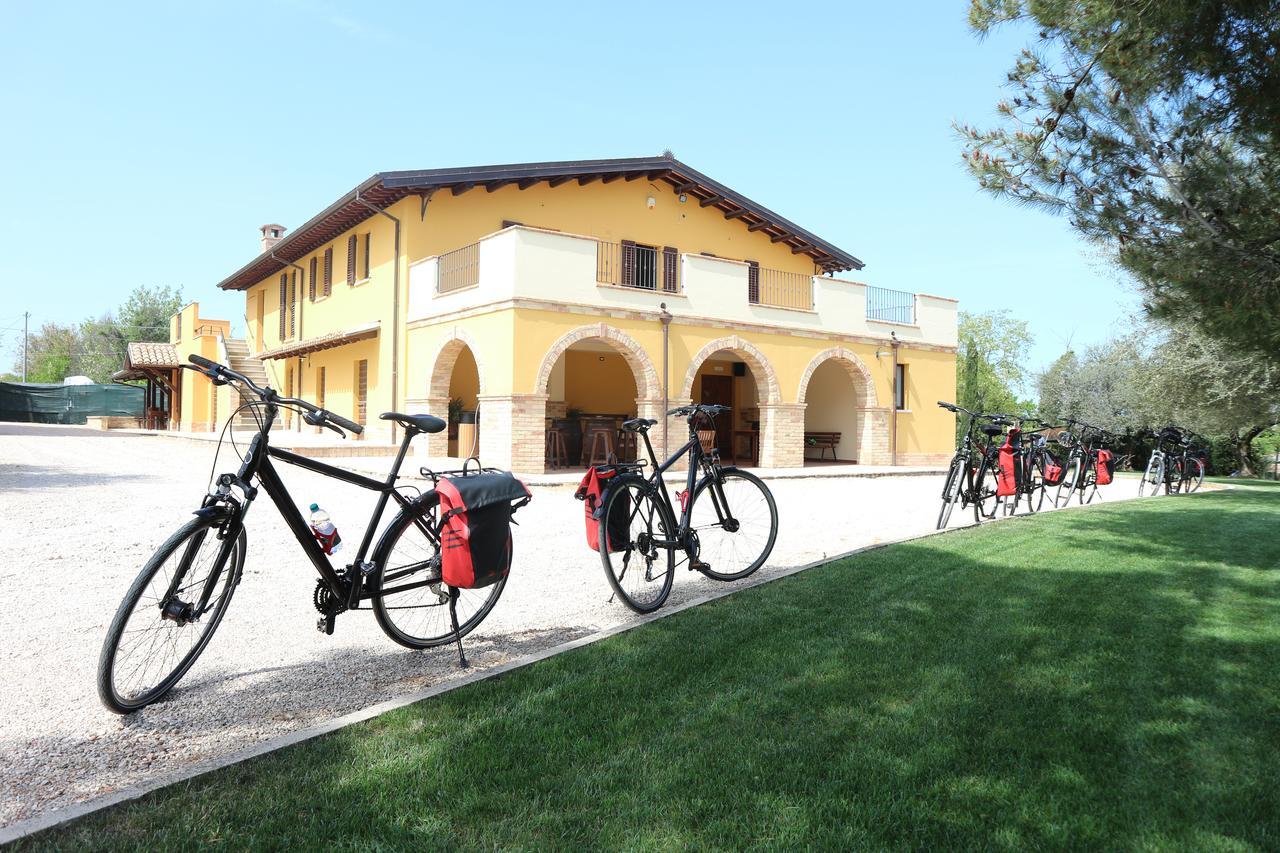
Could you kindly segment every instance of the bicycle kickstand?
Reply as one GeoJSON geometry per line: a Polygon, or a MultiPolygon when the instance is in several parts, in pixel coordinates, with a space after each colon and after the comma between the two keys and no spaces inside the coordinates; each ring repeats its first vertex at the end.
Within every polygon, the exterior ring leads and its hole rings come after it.
{"type": "Polygon", "coordinates": [[[449,609],[452,627],[454,634],[460,661],[461,668],[468,668],[469,666],[464,654],[456,612],[456,602],[459,595],[459,591],[457,587],[449,586],[449,609]]]}

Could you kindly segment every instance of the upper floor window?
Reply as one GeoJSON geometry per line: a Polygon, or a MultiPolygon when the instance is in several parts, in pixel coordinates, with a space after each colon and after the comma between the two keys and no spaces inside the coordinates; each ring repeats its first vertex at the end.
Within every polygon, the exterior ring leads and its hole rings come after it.
{"type": "MultiPolygon", "coordinates": [[[[602,262],[598,256],[597,279],[629,287],[670,292],[679,292],[679,250],[674,247],[659,247],[623,240],[617,247],[619,256],[618,267],[619,274],[616,283],[608,273],[608,269],[612,264],[607,258],[602,262]],[[602,269],[605,274],[601,276],[602,269]]],[[[599,244],[598,253],[608,250],[608,244],[599,244]]]]}
{"type": "Polygon", "coordinates": [[[350,235],[348,239],[347,276],[347,285],[353,285],[358,281],[368,280],[370,273],[370,262],[369,253],[371,234],[367,233],[350,235]]]}
{"type": "Polygon", "coordinates": [[[323,284],[322,290],[324,296],[328,296],[331,292],[333,275],[333,248],[329,247],[325,249],[323,257],[323,276],[322,280],[323,284]]]}

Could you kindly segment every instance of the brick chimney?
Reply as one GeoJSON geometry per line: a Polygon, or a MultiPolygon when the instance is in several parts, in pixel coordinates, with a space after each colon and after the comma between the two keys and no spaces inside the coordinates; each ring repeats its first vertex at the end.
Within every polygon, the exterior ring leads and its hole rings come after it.
{"type": "Polygon", "coordinates": [[[265,224],[260,227],[260,252],[266,252],[283,239],[286,230],[284,226],[277,224],[265,224]]]}

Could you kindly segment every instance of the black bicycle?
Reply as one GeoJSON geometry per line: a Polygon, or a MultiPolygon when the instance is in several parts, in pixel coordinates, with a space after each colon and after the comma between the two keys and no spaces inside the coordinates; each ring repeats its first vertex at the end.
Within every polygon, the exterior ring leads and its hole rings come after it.
{"type": "Polygon", "coordinates": [[[1081,505],[1090,504],[1098,494],[1098,477],[1099,451],[1114,440],[1114,436],[1105,429],[1078,419],[1068,418],[1064,420],[1065,428],[1056,439],[1066,452],[1063,464],[1063,474],[1053,498],[1054,508],[1061,508],[1068,505],[1074,495],[1081,505]]]}
{"type": "Polygon", "coordinates": [[[974,412],[958,405],[939,401],[938,406],[959,415],[967,416],[966,425],[949,469],[942,493],[942,505],[937,524],[939,530],[945,528],[957,503],[963,508],[973,505],[975,522],[994,518],[1004,501],[998,494],[998,448],[995,441],[1014,420],[1011,416],[974,412]],[[985,441],[975,437],[975,430],[985,435],[985,441]]]}
{"type": "Polygon", "coordinates": [[[622,464],[602,498],[599,526],[599,550],[608,581],[618,597],[635,612],[648,613],[662,606],[671,590],[679,552],[690,568],[718,581],[731,581],[747,577],[763,565],[773,549],[778,531],[777,509],[771,491],[757,476],[732,466],[721,466],[717,449],[705,449],[697,431],[714,429],[714,417],[729,411],[728,406],[699,404],[672,409],[667,415],[688,418],[690,440],[660,466],[647,432],[657,420],[638,418],[626,421],[621,428],[640,434],[654,470],[647,478],[643,475],[644,462],[622,464]],[[662,475],[684,457],[688,462],[686,487],[675,495],[680,504],[679,522],[662,475]]]}
{"type": "Polygon", "coordinates": [[[502,593],[506,578],[480,589],[459,589],[443,583],[440,549],[442,523],[438,516],[439,497],[434,489],[409,497],[396,482],[410,442],[417,434],[444,431],[447,423],[438,417],[387,412],[380,418],[401,424],[406,433],[386,480],[379,481],[269,445],[269,434],[282,410],[295,411],[309,424],[342,434],[363,432],[361,425],[300,399],[284,397],[217,363],[192,354],[190,367],[220,386],[233,381],[246,402],[239,408],[254,413],[259,426],[236,473],[222,473],[191,519],[159,547],[128,590],[109,627],[100,657],[97,682],[101,702],[117,713],[130,713],[162,698],[185,675],[208,644],[225,613],[243,572],[247,548],[244,520],[260,489],[267,493],[319,575],[313,603],[320,615],[317,628],[331,635],[337,615],[370,602],[380,628],[397,643],[416,650],[458,642],[485,619],[502,593]],[[336,568],[306,523],[272,463],[273,458],[378,493],[379,498],[350,564],[336,568]],[[367,561],[378,523],[390,499],[401,508],[385,529],[367,561]]]}

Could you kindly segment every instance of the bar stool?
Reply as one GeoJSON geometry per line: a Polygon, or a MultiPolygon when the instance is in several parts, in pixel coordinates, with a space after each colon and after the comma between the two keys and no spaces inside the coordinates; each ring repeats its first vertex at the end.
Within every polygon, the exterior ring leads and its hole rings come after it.
{"type": "Polygon", "coordinates": [[[546,454],[548,466],[552,468],[562,468],[568,466],[567,449],[564,432],[558,427],[553,426],[547,429],[546,442],[546,454]]]}
{"type": "Polygon", "coordinates": [[[583,465],[608,464],[615,453],[614,442],[614,430],[612,426],[607,424],[591,423],[588,427],[583,439],[583,465]]]}

